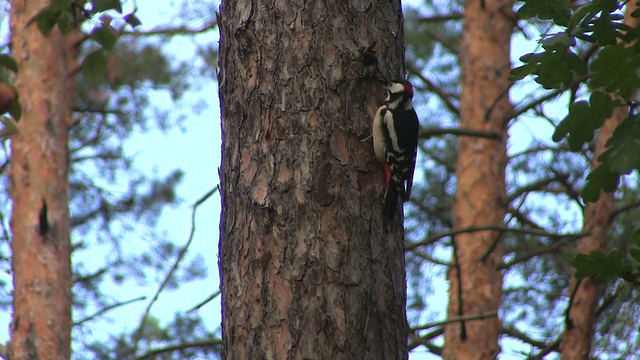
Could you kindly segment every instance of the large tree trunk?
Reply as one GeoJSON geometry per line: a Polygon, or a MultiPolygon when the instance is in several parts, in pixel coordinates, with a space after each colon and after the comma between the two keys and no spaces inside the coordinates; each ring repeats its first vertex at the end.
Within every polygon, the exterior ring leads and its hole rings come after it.
{"type": "Polygon", "coordinates": [[[385,94],[378,79],[400,77],[402,73],[403,36],[401,8],[398,0],[375,1],[339,1],[275,2],[260,0],[250,2],[229,0],[222,3],[219,26],[221,33],[219,85],[223,116],[223,162],[221,171],[223,206],[221,225],[220,260],[223,300],[224,359],[405,359],[407,335],[405,312],[406,299],[402,229],[400,220],[385,233],[382,224],[383,166],[374,161],[371,141],[362,141],[370,135],[373,116],[385,94]]]}
{"type": "Polygon", "coordinates": [[[11,14],[12,50],[20,68],[15,83],[18,89],[24,114],[18,124],[18,131],[12,138],[11,196],[13,201],[13,211],[11,223],[12,235],[12,261],[14,284],[12,335],[9,351],[11,360],[26,359],[50,359],[61,360],[70,358],[71,306],[70,226],[68,203],[68,131],[71,115],[71,82],[69,78],[69,67],[74,61],[64,36],[56,29],[45,39],[34,22],[28,26],[29,21],[50,2],[43,0],[18,0],[11,3],[11,14]]]}
{"type": "MultiPolygon", "coordinates": [[[[453,207],[454,227],[459,230],[480,226],[501,226],[506,212],[505,194],[506,141],[507,137],[505,117],[512,110],[508,94],[510,69],[510,42],[514,21],[511,13],[512,1],[487,0],[483,1],[465,1],[464,6],[464,29],[460,60],[462,71],[460,128],[496,132],[502,140],[468,137],[461,138],[456,171],[457,191],[453,207]]],[[[501,263],[504,252],[499,231],[475,231],[456,235],[454,239],[454,263],[458,265],[449,270],[450,289],[449,318],[492,314],[498,312],[502,290],[502,275],[496,266],[501,263]]],[[[499,351],[498,341],[501,325],[498,315],[476,320],[451,323],[445,327],[445,346],[443,355],[445,359],[494,359],[499,351]]]]}

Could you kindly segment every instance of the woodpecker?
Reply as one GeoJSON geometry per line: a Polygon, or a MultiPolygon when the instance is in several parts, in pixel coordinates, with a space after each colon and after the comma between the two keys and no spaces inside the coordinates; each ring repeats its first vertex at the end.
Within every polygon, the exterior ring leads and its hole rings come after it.
{"type": "Polygon", "coordinates": [[[384,102],[377,110],[373,123],[372,135],[374,150],[377,159],[384,164],[386,183],[383,211],[386,217],[390,220],[397,208],[398,196],[403,203],[409,200],[412,186],[418,145],[419,121],[412,104],[413,87],[409,81],[403,79],[393,80],[388,88],[387,96],[384,102]]]}

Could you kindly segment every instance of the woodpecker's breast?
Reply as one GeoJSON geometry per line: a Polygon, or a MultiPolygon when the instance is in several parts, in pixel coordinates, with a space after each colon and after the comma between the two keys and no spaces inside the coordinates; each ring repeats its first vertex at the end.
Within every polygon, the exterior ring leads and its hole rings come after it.
{"type": "Polygon", "coordinates": [[[381,105],[378,109],[375,116],[372,128],[372,133],[373,143],[375,155],[378,160],[382,162],[386,162],[387,144],[387,137],[385,125],[383,119],[386,112],[388,110],[386,105],[381,105]]]}

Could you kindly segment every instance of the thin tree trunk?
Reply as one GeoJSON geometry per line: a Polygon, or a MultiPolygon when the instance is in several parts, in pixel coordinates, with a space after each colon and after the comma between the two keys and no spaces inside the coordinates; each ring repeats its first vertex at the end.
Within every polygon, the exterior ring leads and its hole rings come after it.
{"type": "MultiPolygon", "coordinates": [[[[570,288],[574,294],[571,300],[565,333],[563,337],[561,349],[561,358],[568,360],[588,359],[591,349],[597,304],[599,299],[599,288],[589,277],[578,281],[573,277],[570,288]]],[[[587,203],[584,210],[584,221],[583,230],[590,234],[580,239],[576,247],[576,252],[586,254],[596,251],[605,251],[607,235],[610,224],[609,220],[613,209],[613,192],[601,192],[599,199],[595,202],[587,203]]],[[[616,127],[620,124],[626,115],[626,109],[619,108],[614,111],[614,115],[604,123],[599,132],[593,157],[592,168],[597,167],[598,163],[597,158],[605,151],[605,143],[611,136],[616,127]]]]}
{"type": "MultiPolygon", "coordinates": [[[[600,297],[599,287],[589,278],[584,278],[580,280],[573,278],[570,288],[573,295],[568,313],[566,327],[561,346],[561,360],[575,360],[588,359],[590,355],[592,346],[597,305],[600,297]]],[[[586,254],[596,251],[606,251],[607,234],[610,226],[610,217],[613,210],[614,192],[601,192],[598,201],[586,204],[584,211],[584,219],[583,230],[590,234],[580,239],[576,247],[576,252],[586,254]]],[[[598,134],[592,162],[592,170],[599,165],[598,157],[606,150],[606,143],[610,138],[615,130],[627,115],[627,108],[617,108],[611,117],[605,121],[598,134]]],[[[625,23],[632,27],[637,26],[638,20],[630,15],[638,7],[630,1],[627,5],[625,12],[625,23]]]]}
{"type": "Polygon", "coordinates": [[[34,22],[28,26],[29,21],[50,2],[42,0],[15,0],[11,6],[11,25],[13,54],[20,67],[15,83],[18,89],[24,114],[18,124],[18,131],[12,138],[11,193],[13,208],[11,224],[12,234],[12,262],[14,285],[12,336],[9,351],[11,360],[28,359],[47,359],[62,360],[70,358],[71,304],[70,228],[68,202],[68,131],[71,115],[71,85],[68,68],[72,61],[65,37],[56,29],[45,39],[34,22]]]}
{"type": "Polygon", "coordinates": [[[220,267],[222,282],[224,359],[406,359],[407,327],[405,313],[406,300],[402,227],[399,221],[386,234],[382,225],[382,199],[384,179],[382,165],[374,161],[371,140],[363,141],[370,135],[373,116],[385,95],[379,78],[399,78],[402,72],[403,36],[400,2],[396,0],[376,1],[341,1],[273,2],[262,0],[250,2],[229,0],[222,3],[219,25],[221,33],[219,86],[223,117],[223,162],[221,171],[223,211],[221,220],[220,267]]]}
{"type": "MultiPolygon", "coordinates": [[[[506,143],[507,135],[505,117],[512,108],[508,95],[510,67],[510,40],[514,24],[512,13],[512,1],[485,0],[481,1],[465,1],[464,6],[464,29],[460,60],[462,72],[460,128],[495,132],[501,136],[501,140],[467,137],[461,137],[456,170],[457,191],[453,207],[455,229],[487,225],[502,225],[506,211],[505,192],[506,143]]],[[[451,268],[448,275],[450,284],[448,314],[450,318],[496,313],[499,309],[502,290],[502,275],[497,266],[502,260],[504,251],[500,233],[496,231],[478,231],[456,235],[454,241],[454,262],[458,265],[451,268]]],[[[497,316],[450,324],[445,327],[445,346],[443,354],[445,359],[494,359],[499,351],[500,320],[497,316]]]]}

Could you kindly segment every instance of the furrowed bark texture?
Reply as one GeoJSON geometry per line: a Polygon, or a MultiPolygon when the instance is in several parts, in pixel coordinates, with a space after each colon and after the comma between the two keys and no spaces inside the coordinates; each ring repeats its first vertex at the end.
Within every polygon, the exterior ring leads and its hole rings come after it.
{"type": "Polygon", "coordinates": [[[11,193],[13,208],[11,223],[12,235],[12,260],[14,287],[12,334],[9,353],[11,359],[50,359],[61,360],[70,358],[71,304],[70,229],[68,203],[68,133],[71,104],[71,88],[68,65],[73,64],[65,37],[56,29],[46,39],[35,24],[27,25],[34,15],[48,5],[49,1],[37,0],[12,1],[11,10],[11,26],[13,55],[18,62],[20,68],[15,83],[19,91],[24,114],[18,124],[18,131],[12,138],[11,193]]]}
{"type": "MultiPolygon", "coordinates": [[[[597,306],[599,298],[599,287],[589,278],[585,278],[579,281],[574,278],[569,289],[575,292],[570,305],[565,332],[562,340],[561,351],[561,358],[568,360],[588,359],[590,354],[597,306]]],[[[601,192],[598,201],[585,204],[584,219],[583,231],[591,233],[579,240],[575,252],[587,254],[596,251],[605,251],[607,235],[610,224],[610,217],[613,210],[613,192],[601,192]]],[[[607,140],[612,136],[613,132],[626,116],[626,109],[619,108],[614,111],[613,116],[604,123],[599,132],[593,157],[592,168],[596,168],[599,162],[597,158],[604,152],[607,140]]]]}
{"type": "MultiPolygon", "coordinates": [[[[512,1],[487,0],[483,1],[466,1],[464,7],[464,30],[460,58],[462,72],[460,128],[495,132],[501,135],[502,140],[468,137],[461,137],[456,172],[457,182],[457,191],[453,207],[455,229],[462,229],[473,226],[502,225],[506,210],[505,204],[506,126],[504,119],[511,109],[508,93],[510,68],[510,39],[514,24],[511,12],[512,1]]],[[[454,239],[457,265],[450,268],[449,277],[450,284],[448,314],[450,318],[498,312],[502,290],[502,274],[497,268],[504,254],[500,233],[495,231],[479,231],[456,235],[454,239]]],[[[499,351],[498,341],[501,325],[498,316],[476,320],[452,323],[445,327],[445,346],[443,354],[444,359],[494,359],[499,351]]]]}
{"type": "Polygon", "coordinates": [[[387,234],[382,228],[383,173],[381,164],[374,161],[372,143],[368,139],[374,113],[384,97],[381,78],[401,77],[402,71],[403,38],[401,9],[399,0],[367,1],[229,1],[222,2],[219,24],[221,33],[219,85],[223,116],[223,162],[221,170],[223,206],[221,223],[220,268],[222,280],[224,359],[405,359],[407,335],[405,312],[406,299],[402,229],[399,221],[387,234]]]}

